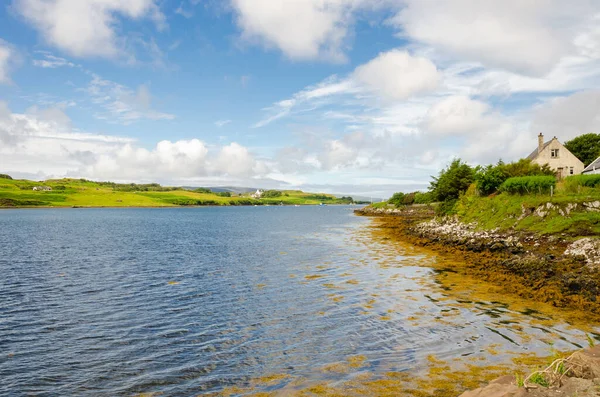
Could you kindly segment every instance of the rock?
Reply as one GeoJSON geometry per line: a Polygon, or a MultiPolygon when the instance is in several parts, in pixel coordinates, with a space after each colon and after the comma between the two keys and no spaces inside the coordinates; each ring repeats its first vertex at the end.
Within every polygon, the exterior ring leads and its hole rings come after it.
{"type": "Polygon", "coordinates": [[[565,251],[565,255],[575,257],[581,257],[585,258],[586,263],[591,267],[595,267],[600,266],[600,239],[587,237],[577,240],[569,245],[565,251]]]}
{"type": "Polygon", "coordinates": [[[578,378],[589,379],[600,378],[600,345],[593,348],[586,350],[574,353],[569,361],[575,365],[572,371],[569,375],[578,378]]]}

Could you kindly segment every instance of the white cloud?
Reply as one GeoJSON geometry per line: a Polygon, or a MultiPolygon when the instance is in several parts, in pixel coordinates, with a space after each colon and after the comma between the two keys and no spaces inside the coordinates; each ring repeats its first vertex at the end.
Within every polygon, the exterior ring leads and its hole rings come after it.
{"type": "Polygon", "coordinates": [[[262,45],[268,48],[276,48],[282,51],[289,58],[295,60],[304,60],[323,59],[340,62],[346,59],[345,52],[356,12],[363,10],[376,9],[390,4],[396,9],[401,5],[392,0],[290,0],[282,1],[260,0],[230,0],[237,15],[237,23],[241,31],[241,38],[245,41],[262,45]]]}
{"type": "Polygon", "coordinates": [[[490,109],[489,105],[483,102],[475,100],[465,96],[452,96],[442,100],[431,107],[424,120],[423,127],[426,131],[442,135],[461,135],[482,132],[493,123],[492,118],[485,118],[490,109]]]}
{"type": "Polygon", "coordinates": [[[218,127],[220,128],[226,125],[231,123],[233,121],[228,119],[226,120],[217,120],[214,124],[218,127]]]}
{"type": "Polygon", "coordinates": [[[534,114],[531,130],[532,133],[537,132],[542,132],[548,136],[557,136],[563,142],[582,134],[591,132],[600,133],[600,89],[579,92],[566,97],[560,97],[554,98],[537,108],[534,114]]]}
{"type": "Polygon", "coordinates": [[[343,41],[347,34],[349,14],[355,1],[347,0],[295,0],[287,1],[255,0],[232,0],[232,4],[236,10],[238,15],[237,22],[242,31],[242,38],[249,41],[256,41],[263,44],[267,47],[275,47],[281,49],[289,58],[302,60],[324,57],[340,60],[345,58],[341,49],[343,41]]]}
{"type": "Polygon", "coordinates": [[[43,51],[38,51],[43,57],[43,59],[34,59],[33,62],[34,66],[45,68],[72,67],[78,66],[64,58],[55,56],[53,54],[43,51]]]}
{"type": "Polygon", "coordinates": [[[399,100],[405,99],[417,94],[432,91],[438,86],[441,77],[435,65],[428,59],[421,57],[413,57],[408,52],[400,50],[393,50],[379,54],[375,59],[356,68],[353,77],[369,89],[388,99],[399,100]]]}
{"type": "MultiPolygon", "coordinates": [[[[428,1],[406,0],[406,6],[393,21],[401,30],[401,34],[426,45],[430,46],[454,59],[480,62],[489,67],[506,69],[510,71],[537,76],[543,75],[551,70],[563,57],[578,54],[578,49],[573,40],[593,21],[594,15],[600,13],[600,3],[587,0],[577,0],[568,3],[558,0],[525,1],[517,0],[495,1],[461,0],[448,1],[438,0],[428,1]]],[[[588,40],[587,46],[597,47],[597,36],[592,45],[588,40]]]]}
{"type": "Polygon", "coordinates": [[[11,62],[11,58],[13,55],[13,51],[10,45],[6,42],[0,39],[0,84],[8,83],[10,82],[9,73],[9,69],[11,62]]]}
{"type": "Polygon", "coordinates": [[[19,173],[61,177],[72,176],[104,180],[127,181],[164,181],[177,184],[189,181],[220,181],[232,183],[249,180],[266,175],[271,172],[265,162],[255,158],[249,149],[235,142],[219,147],[213,147],[198,139],[188,139],[176,141],[162,140],[150,149],[144,148],[131,138],[79,132],[72,129],[70,118],[59,108],[31,108],[25,114],[12,113],[5,102],[0,102],[0,155],[3,172],[15,171],[19,173]]]}
{"type": "Polygon", "coordinates": [[[422,57],[414,57],[404,51],[392,50],[381,54],[368,63],[359,66],[343,80],[334,75],[315,85],[307,87],[296,93],[290,98],[277,102],[270,107],[264,109],[269,115],[252,127],[259,128],[297,112],[305,106],[312,110],[336,102],[342,98],[346,101],[363,106],[366,102],[373,105],[373,95],[384,100],[384,102],[406,100],[435,89],[438,85],[441,77],[433,63],[422,57]]]}
{"type": "Polygon", "coordinates": [[[112,58],[121,55],[123,45],[117,33],[118,29],[118,16],[134,19],[151,18],[160,30],[165,27],[165,17],[160,11],[154,0],[130,0],[126,1],[108,0],[14,0],[15,8],[23,17],[35,27],[46,42],[74,56],[81,57],[95,56],[112,58]]]}
{"type": "Polygon", "coordinates": [[[143,84],[138,87],[135,91],[127,87],[112,81],[106,80],[97,75],[94,75],[86,90],[91,97],[93,103],[102,107],[105,110],[96,114],[96,118],[112,121],[116,121],[126,125],[143,119],[156,120],[171,120],[176,117],[172,114],[157,111],[152,108],[152,97],[149,87],[143,84]]]}

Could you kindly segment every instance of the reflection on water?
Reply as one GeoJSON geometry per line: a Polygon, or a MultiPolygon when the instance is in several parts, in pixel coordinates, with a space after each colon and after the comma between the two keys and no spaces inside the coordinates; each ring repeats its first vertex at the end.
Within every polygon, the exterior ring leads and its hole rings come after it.
{"type": "Polygon", "coordinates": [[[214,392],[226,394],[284,390],[306,390],[345,383],[356,391],[381,375],[404,381],[436,368],[474,371],[484,364],[504,365],[525,354],[574,349],[587,343],[585,333],[549,315],[545,308],[522,301],[510,301],[495,289],[473,280],[459,280],[450,263],[422,249],[373,238],[368,219],[353,216],[350,207],[270,207],[159,209],[46,210],[0,212],[0,272],[4,276],[0,293],[0,395],[129,395],[155,392],[164,395],[190,395],[214,392]]]}

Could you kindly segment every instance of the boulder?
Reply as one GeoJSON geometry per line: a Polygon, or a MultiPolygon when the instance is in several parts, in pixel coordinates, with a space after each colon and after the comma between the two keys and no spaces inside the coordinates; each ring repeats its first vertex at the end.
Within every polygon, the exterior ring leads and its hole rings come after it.
{"type": "Polygon", "coordinates": [[[569,376],[586,379],[591,379],[600,378],[600,345],[593,348],[577,352],[573,354],[569,362],[573,364],[573,368],[569,376]]]}

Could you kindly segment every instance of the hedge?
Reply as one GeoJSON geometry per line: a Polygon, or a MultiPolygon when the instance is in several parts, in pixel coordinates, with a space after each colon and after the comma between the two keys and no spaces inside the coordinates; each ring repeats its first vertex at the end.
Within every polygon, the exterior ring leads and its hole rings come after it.
{"type": "Polygon", "coordinates": [[[530,176],[526,177],[515,177],[507,179],[500,187],[500,191],[512,194],[541,194],[550,193],[551,189],[556,186],[556,178],[551,176],[530,176]]]}

